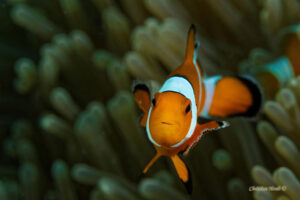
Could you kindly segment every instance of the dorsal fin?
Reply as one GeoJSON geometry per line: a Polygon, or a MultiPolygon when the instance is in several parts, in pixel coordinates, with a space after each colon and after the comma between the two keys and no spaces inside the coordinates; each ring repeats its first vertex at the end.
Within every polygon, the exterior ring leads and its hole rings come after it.
{"type": "Polygon", "coordinates": [[[188,34],[188,37],[186,47],[185,61],[193,62],[196,63],[197,53],[199,45],[199,44],[198,40],[197,42],[195,36],[196,32],[196,28],[194,24],[193,23],[190,27],[188,34]]]}

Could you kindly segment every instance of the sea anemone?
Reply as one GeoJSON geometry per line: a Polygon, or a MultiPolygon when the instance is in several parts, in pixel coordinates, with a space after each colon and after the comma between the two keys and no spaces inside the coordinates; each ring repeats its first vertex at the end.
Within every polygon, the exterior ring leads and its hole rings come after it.
{"type": "Polygon", "coordinates": [[[261,113],[254,119],[235,118],[230,120],[231,126],[219,132],[206,135],[185,160],[191,168],[194,190],[192,195],[188,195],[169,162],[161,158],[145,177],[139,177],[142,170],[154,154],[154,150],[138,122],[140,114],[131,93],[132,82],[136,80],[148,82],[154,92],[159,88],[168,73],[177,67],[183,60],[188,27],[193,23],[197,26],[200,48],[198,56],[202,68],[207,76],[218,74],[226,75],[249,74],[249,70],[275,61],[284,54],[282,45],[292,29],[294,34],[299,32],[294,25],[300,22],[300,3],[296,0],[217,0],[213,1],[205,0],[192,1],[166,0],[68,0],[5,0],[0,2],[0,136],[2,154],[0,165],[0,199],[66,199],[173,199],[239,199],[288,199],[295,200],[299,197],[300,185],[300,134],[300,78],[295,76],[267,94],[261,113]],[[249,191],[255,185],[270,187],[281,186],[281,191],[249,191]]]}

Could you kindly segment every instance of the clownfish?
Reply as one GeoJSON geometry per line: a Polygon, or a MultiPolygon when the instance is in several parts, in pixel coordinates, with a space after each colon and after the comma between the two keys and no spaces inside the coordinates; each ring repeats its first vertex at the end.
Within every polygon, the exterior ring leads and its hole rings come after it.
{"type": "MultiPolygon", "coordinates": [[[[286,42],[284,45],[284,54],[285,56],[289,61],[291,65],[295,76],[300,75],[300,58],[299,54],[300,50],[300,38],[298,34],[296,33],[292,33],[294,34],[290,34],[288,38],[287,37],[286,42]]],[[[300,25],[298,25],[298,30],[300,26],[300,25]]]]}
{"type": "Polygon", "coordinates": [[[253,67],[247,70],[246,74],[253,76],[257,81],[260,85],[263,90],[264,97],[273,98],[279,89],[287,83],[292,77],[300,75],[300,58],[299,54],[300,50],[300,38],[298,35],[296,30],[299,30],[300,25],[295,25],[297,26],[292,26],[283,31],[286,35],[281,45],[283,53],[280,57],[273,61],[263,65],[253,67]]]}
{"type": "Polygon", "coordinates": [[[159,157],[165,156],[170,158],[180,179],[186,186],[189,192],[191,192],[191,179],[189,171],[186,165],[178,154],[184,151],[183,155],[187,155],[191,149],[195,146],[202,136],[208,132],[221,129],[229,126],[228,121],[212,121],[202,124],[198,123],[198,117],[204,117],[209,118],[212,116],[217,116],[224,117],[238,115],[253,116],[258,112],[261,102],[261,96],[259,88],[252,79],[245,77],[229,77],[215,76],[207,78],[203,78],[203,73],[197,60],[197,52],[199,45],[195,38],[195,26],[191,25],[188,34],[185,57],[184,61],[179,67],[169,74],[166,80],[158,92],[154,94],[154,98],[151,99],[150,89],[143,83],[136,84],[133,88],[133,92],[135,100],[139,108],[144,112],[140,123],[146,130],[148,138],[156,150],[156,154],[143,171],[144,175],[159,157]]]}

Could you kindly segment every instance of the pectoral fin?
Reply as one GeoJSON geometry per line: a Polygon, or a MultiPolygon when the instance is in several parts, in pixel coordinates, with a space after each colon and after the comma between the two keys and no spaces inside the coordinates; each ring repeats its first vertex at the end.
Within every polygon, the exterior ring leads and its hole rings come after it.
{"type": "Polygon", "coordinates": [[[183,154],[183,155],[187,155],[192,148],[196,145],[201,138],[202,136],[211,131],[215,131],[220,129],[225,128],[229,126],[229,123],[225,121],[210,121],[210,122],[203,124],[197,124],[195,131],[192,138],[191,142],[183,154]]]}
{"type": "Polygon", "coordinates": [[[184,162],[181,159],[178,155],[175,155],[171,157],[171,159],[175,167],[177,173],[180,179],[181,179],[185,186],[189,194],[190,193],[192,192],[192,180],[190,174],[190,172],[188,168],[184,162]]]}
{"type": "Polygon", "coordinates": [[[138,106],[144,113],[142,117],[140,122],[141,126],[146,126],[147,118],[149,109],[151,104],[150,91],[148,87],[144,84],[140,83],[134,85],[133,90],[134,98],[138,106]]]}
{"type": "Polygon", "coordinates": [[[143,174],[147,173],[147,172],[151,166],[155,163],[158,158],[162,156],[158,153],[157,153],[147,165],[143,171],[143,174]]]}

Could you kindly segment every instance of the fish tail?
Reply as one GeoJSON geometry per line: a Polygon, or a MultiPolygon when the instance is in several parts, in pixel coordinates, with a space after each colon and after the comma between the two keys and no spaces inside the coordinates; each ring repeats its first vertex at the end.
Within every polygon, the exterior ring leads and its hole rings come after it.
{"type": "Polygon", "coordinates": [[[253,117],[259,112],[262,102],[262,93],[259,84],[252,77],[248,76],[226,77],[222,77],[218,76],[217,78],[213,77],[204,80],[205,87],[206,91],[206,103],[207,112],[201,112],[201,116],[206,117],[225,117],[238,116],[253,117]]]}
{"type": "Polygon", "coordinates": [[[237,114],[233,114],[235,115],[239,115],[247,117],[254,117],[260,110],[261,106],[263,102],[263,93],[260,85],[256,80],[254,77],[248,75],[244,75],[242,76],[237,76],[236,78],[240,81],[241,81],[243,85],[247,87],[248,92],[250,93],[251,103],[248,107],[247,110],[243,113],[237,114]]]}

